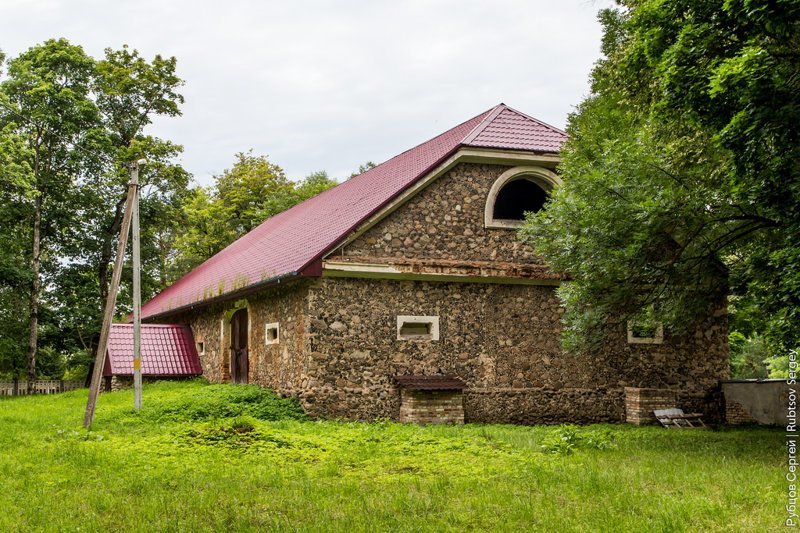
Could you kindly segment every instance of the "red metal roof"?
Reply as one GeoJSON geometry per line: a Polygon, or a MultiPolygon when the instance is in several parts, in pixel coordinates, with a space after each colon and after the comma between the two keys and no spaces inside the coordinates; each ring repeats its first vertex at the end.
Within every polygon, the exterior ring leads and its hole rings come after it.
{"type": "Polygon", "coordinates": [[[558,152],[566,139],[566,133],[548,125],[534,118],[530,117],[501,104],[495,108],[479,127],[474,130],[464,141],[464,145],[476,147],[497,148],[542,152],[558,152]]]}
{"type": "Polygon", "coordinates": [[[501,104],[329,190],[269,219],[194,269],[142,306],[142,318],[152,318],[223,296],[230,296],[241,290],[276,281],[293,275],[319,275],[317,262],[364,221],[463,146],[556,153],[567,138],[563,132],[501,104]]]}
{"type": "MultiPolygon", "coordinates": [[[[141,341],[142,375],[147,376],[187,376],[202,375],[202,370],[191,330],[188,326],[176,325],[142,324],[141,341]]],[[[111,327],[104,370],[104,376],[133,374],[133,325],[116,323],[111,327]]]]}

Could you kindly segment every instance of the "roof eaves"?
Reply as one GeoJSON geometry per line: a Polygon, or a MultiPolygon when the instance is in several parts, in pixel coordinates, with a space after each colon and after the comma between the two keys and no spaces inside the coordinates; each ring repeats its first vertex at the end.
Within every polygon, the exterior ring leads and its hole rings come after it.
{"type": "Polygon", "coordinates": [[[237,299],[243,296],[250,294],[268,286],[278,284],[287,279],[303,276],[303,271],[307,269],[309,265],[305,265],[303,269],[260,281],[242,288],[221,295],[187,304],[154,314],[148,316],[142,319],[144,322],[148,322],[162,319],[168,316],[208,306],[213,304],[237,299]]]}

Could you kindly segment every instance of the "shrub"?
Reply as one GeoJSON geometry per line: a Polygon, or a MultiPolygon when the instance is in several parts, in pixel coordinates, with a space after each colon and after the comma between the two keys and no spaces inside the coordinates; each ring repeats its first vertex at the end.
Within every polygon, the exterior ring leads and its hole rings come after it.
{"type": "Polygon", "coordinates": [[[307,418],[297,398],[281,398],[272,391],[255,385],[209,385],[189,392],[177,398],[146,406],[141,412],[141,416],[155,420],[165,420],[181,422],[248,416],[261,420],[272,421],[286,419],[303,420],[307,418]]]}
{"type": "Polygon", "coordinates": [[[729,340],[731,356],[731,361],[732,377],[736,379],[757,378],[766,378],[770,372],[766,364],[771,352],[769,343],[761,336],[755,333],[748,337],[737,331],[734,331],[729,334],[729,340]]]}
{"type": "Polygon", "coordinates": [[[575,452],[580,447],[590,448],[599,450],[612,448],[616,445],[614,441],[612,433],[607,429],[600,429],[582,430],[576,426],[571,424],[563,424],[553,433],[544,439],[541,448],[543,452],[561,455],[569,455],[575,452]]]}

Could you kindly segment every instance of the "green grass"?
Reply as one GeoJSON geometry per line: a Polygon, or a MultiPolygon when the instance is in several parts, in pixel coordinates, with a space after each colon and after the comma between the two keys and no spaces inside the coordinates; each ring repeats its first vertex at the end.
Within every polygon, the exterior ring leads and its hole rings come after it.
{"type": "Polygon", "coordinates": [[[306,420],[295,404],[254,387],[212,386],[196,382],[146,385],[144,411],[133,413],[131,391],[102,394],[92,432],[80,428],[87,392],[0,400],[0,531],[93,531],[292,530],[325,531],[446,530],[565,531],[762,531],[780,528],[785,511],[784,444],[780,431],[755,428],[718,431],[669,431],[658,428],[605,425],[576,428],[482,425],[417,427],[386,422],[360,423],[306,420]]]}

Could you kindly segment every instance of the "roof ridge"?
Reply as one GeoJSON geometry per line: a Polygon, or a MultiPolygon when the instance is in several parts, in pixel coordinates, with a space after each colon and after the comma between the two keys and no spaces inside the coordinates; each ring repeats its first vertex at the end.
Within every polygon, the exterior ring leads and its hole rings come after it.
{"type": "Polygon", "coordinates": [[[468,144],[474,140],[504,109],[508,109],[508,107],[502,102],[489,110],[487,116],[477,125],[462,139],[461,144],[468,144]]]}
{"type": "MultiPolygon", "coordinates": [[[[352,178],[355,178],[368,173],[389,162],[402,156],[407,153],[431,142],[438,138],[442,137],[457,129],[467,123],[481,116],[491,112],[499,106],[495,106],[495,107],[478,114],[450,128],[445,131],[430,138],[384,161],[362,173],[352,178]]],[[[488,118],[484,117],[481,123],[488,118]]],[[[502,106],[503,104],[498,104],[502,106]]]]}
{"type": "Polygon", "coordinates": [[[553,130],[563,135],[568,136],[567,132],[540,120],[527,114],[517,110],[508,106],[505,106],[506,109],[524,117],[537,123],[543,126],[553,130]]]}
{"type": "Polygon", "coordinates": [[[143,305],[143,318],[154,319],[222,299],[232,299],[289,277],[319,275],[320,259],[362,223],[464,146],[469,146],[551,153],[557,152],[566,136],[559,130],[510,108],[501,103],[382,162],[378,165],[262,222],[249,232],[198,265],[143,305]]]}
{"type": "Polygon", "coordinates": [[[497,106],[494,108],[490,109],[476,115],[450,128],[443,132],[415,145],[400,153],[395,155],[388,159],[361,173],[346,179],[333,187],[327,189],[316,195],[293,206],[288,209],[269,218],[273,218],[288,212],[311,200],[316,199],[351,181],[371,173],[375,174],[380,167],[420,147],[448,134],[452,131],[477,118],[494,110],[497,106]]]}

